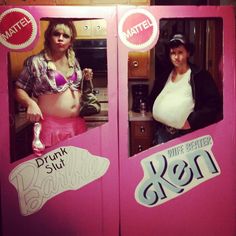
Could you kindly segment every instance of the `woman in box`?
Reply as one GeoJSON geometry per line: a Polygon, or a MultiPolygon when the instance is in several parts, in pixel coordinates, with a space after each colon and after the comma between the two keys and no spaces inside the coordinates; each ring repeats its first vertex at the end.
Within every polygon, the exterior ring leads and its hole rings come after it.
{"type": "Polygon", "coordinates": [[[83,75],[87,81],[92,78],[92,70],[87,68],[82,71],[76,58],[72,48],[72,44],[76,36],[76,30],[74,24],[70,21],[66,19],[52,19],[45,33],[45,38],[44,49],[38,54],[30,57],[25,61],[23,70],[20,75],[16,83],[16,98],[18,102],[27,108],[27,119],[35,123],[33,148],[36,153],[47,147],[51,146],[61,141],[86,131],[86,125],[84,119],[79,116],[80,106],[80,99],[81,93],[80,88],[83,75]],[[41,130],[40,139],[38,134],[41,130]]]}
{"type": "Polygon", "coordinates": [[[167,47],[167,51],[171,64],[170,68],[163,72],[157,75],[158,77],[155,81],[153,88],[150,95],[150,107],[152,107],[153,118],[157,121],[157,128],[155,136],[154,144],[159,144],[181,136],[197,129],[205,127],[222,119],[222,99],[214,82],[214,81],[209,72],[200,69],[190,63],[189,59],[193,51],[193,47],[182,34],[175,34],[168,43],[167,47]]]}

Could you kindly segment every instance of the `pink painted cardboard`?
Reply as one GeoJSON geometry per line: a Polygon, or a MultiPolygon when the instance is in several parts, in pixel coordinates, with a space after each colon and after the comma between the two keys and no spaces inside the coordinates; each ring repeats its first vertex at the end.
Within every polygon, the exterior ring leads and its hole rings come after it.
{"type": "MultiPolygon", "coordinates": [[[[29,156],[14,163],[10,164],[8,89],[7,55],[8,50],[0,44],[1,68],[0,106],[4,112],[0,115],[1,200],[3,235],[119,235],[119,224],[121,236],[145,235],[218,235],[235,235],[236,230],[235,207],[235,122],[235,36],[234,29],[235,25],[233,11],[231,7],[159,7],[137,7],[132,6],[104,7],[38,7],[20,7],[32,13],[37,23],[41,17],[106,18],[108,25],[108,66],[109,122],[101,127],[91,130],[81,136],[65,141],[63,145],[79,147],[86,149],[95,155],[108,157],[110,164],[109,168],[103,177],[78,190],[65,192],[48,201],[39,212],[28,216],[21,216],[16,190],[8,179],[10,172],[17,166],[35,157],[29,156]],[[175,18],[187,17],[192,18],[219,17],[223,19],[223,59],[224,119],[218,123],[162,145],[151,148],[133,157],[129,157],[128,151],[128,91],[127,64],[129,48],[119,40],[117,49],[118,25],[123,15],[130,10],[145,9],[157,20],[157,27],[160,18],[175,18]],[[135,197],[135,192],[143,177],[144,173],[141,163],[152,155],[197,138],[209,136],[213,139],[212,152],[220,169],[219,175],[193,188],[189,191],[161,205],[150,208],[140,204],[135,197]]],[[[143,48],[146,50],[154,46],[158,37],[156,37],[150,45],[143,48]]],[[[10,6],[0,8],[1,13],[13,7],[10,6]]]]}
{"type": "MultiPolygon", "coordinates": [[[[119,140],[120,174],[120,215],[121,236],[142,235],[152,235],[171,236],[176,235],[187,236],[191,235],[198,236],[205,236],[209,235],[213,236],[231,236],[236,234],[236,218],[235,214],[236,210],[235,204],[236,194],[236,174],[235,123],[236,108],[235,87],[235,18],[232,7],[204,6],[152,6],[150,7],[142,7],[156,19],[157,27],[161,18],[213,18],[218,17],[223,20],[223,60],[222,64],[223,82],[224,106],[224,119],[217,123],[196,131],[185,136],[151,148],[132,157],[129,157],[129,151],[127,148],[129,141],[128,101],[127,97],[128,93],[127,66],[128,52],[133,50],[138,51],[135,47],[131,48],[129,44],[124,44],[125,39],[118,42],[119,54],[119,130],[120,136],[119,140]],[[212,151],[211,155],[215,157],[215,161],[218,165],[220,170],[217,175],[213,178],[196,186],[189,191],[185,191],[180,195],[160,205],[151,207],[144,204],[140,204],[135,193],[146,182],[142,182],[144,176],[150,185],[143,194],[148,200],[156,199],[161,190],[158,188],[160,184],[154,174],[149,180],[147,177],[148,172],[143,167],[149,157],[153,161],[157,161],[162,157],[157,155],[176,146],[180,146],[191,141],[205,136],[213,140],[212,151]]],[[[131,27],[127,29],[127,35],[140,35],[140,40],[142,39],[141,35],[145,33],[146,21],[142,17],[132,25],[130,18],[126,15],[134,15],[139,8],[118,6],[118,30],[121,23],[125,25],[124,22],[131,27]]],[[[156,43],[158,36],[147,46],[143,45],[139,50],[144,50],[151,49],[156,43]]],[[[163,200],[159,198],[158,201],[163,200]]],[[[137,37],[136,41],[138,45],[137,37]]]]}
{"type": "MultiPolygon", "coordinates": [[[[78,190],[67,191],[60,194],[49,200],[40,210],[33,214],[26,216],[21,215],[19,207],[19,203],[16,190],[9,181],[9,174],[14,168],[35,158],[33,154],[13,163],[10,163],[9,125],[9,110],[8,103],[9,99],[8,90],[8,71],[7,56],[9,49],[1,44],[0,49],[1,64],[0,66],[1,74],[0,105],[3,111],[0,119],[1,177],[1,210],[3,235],[118,235],[119,204],[118,195],[118,148],[117,107],[117,49],[116,26],[116,7],[79,7],[41,6],[33,7],[21,6],[20,9],[24,9],[32,15],[38,25],[41,18],[48,17],[60,17],[80,19],[102,18],[106,20],[107,24],[108,69],[108,82],[109,112],[108,116],[109,122],[96,128],[92,129],[81,135],[66,141],[48,150],[51,151],[62,146],[70,146],[82,148],[87,150],[93,155],[105,157],[109,160],[109,168],[103,176],[78,190]]],[[[1,15],[8,10],[18,8],[15,6],[8,6],[0,8],[1,15]]],[[[26,48],[20,50],[31,50],[39,36],[37,33],[36,39],[26,48]]]]}

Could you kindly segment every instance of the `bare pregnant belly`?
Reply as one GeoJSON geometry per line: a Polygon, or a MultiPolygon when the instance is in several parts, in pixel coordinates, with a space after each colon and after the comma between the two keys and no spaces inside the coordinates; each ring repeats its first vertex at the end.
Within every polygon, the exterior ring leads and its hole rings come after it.
{"type": "Polygon", "coordinates": [[[67,90],[61,93],[45,95],[40,96],[38,100],[39,107],[40,107],[43,114],[52,116],[63,117],[71,117],[78,116],[80,107],[80,96],[81,96],[80,92],[67,89],[67,90]]]}

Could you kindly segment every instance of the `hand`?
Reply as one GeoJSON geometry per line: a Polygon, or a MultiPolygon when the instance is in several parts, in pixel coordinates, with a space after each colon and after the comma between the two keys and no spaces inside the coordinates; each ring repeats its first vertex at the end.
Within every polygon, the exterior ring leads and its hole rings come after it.
{"type": "Polygon", "coordinates": [[[41,110],[36,102],[32,100],[32,102],[28,105],[27,112],[27,119],[31,121],[32,122],[37,122],[41,120],[39,119],[43,119],[43,116],[41,110]]]}
{"type": "Polygon", "coordinates": [[[191,129],[191,127],[188,121],[186,120],[183,127],[181,129],[185,130],[190,129],[191,129]]]}
{"type": "Polygon", "coordinates": [[[85,80],[92,80],[93,76],[93,72],[91,68],[87,68],[83,69],[83,76],[85,80]]]}

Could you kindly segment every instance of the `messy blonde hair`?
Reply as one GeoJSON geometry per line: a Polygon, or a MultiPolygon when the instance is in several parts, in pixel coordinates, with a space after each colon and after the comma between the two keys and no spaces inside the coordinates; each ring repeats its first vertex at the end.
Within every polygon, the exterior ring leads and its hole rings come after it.
{"type": "Polygon", "coordinates": [[[54,32],[60,29],[61,30],[62,30],[71,37],[71,45],[68,49],[67,51],[67,55],[68,61],[70,66],[73,66],[75,61],[75,55],[74,51],[72,47],[74,41],[77,35],[76,29],[73,22],[71,20],[65,19],[51,19],[49,22],[48,28],[46,30],[44,34],[44,40],[45,38],[44,45],[44,46],[46,53],[50,55],[51,54],[50,45],[50,39],[54,32]]]}

